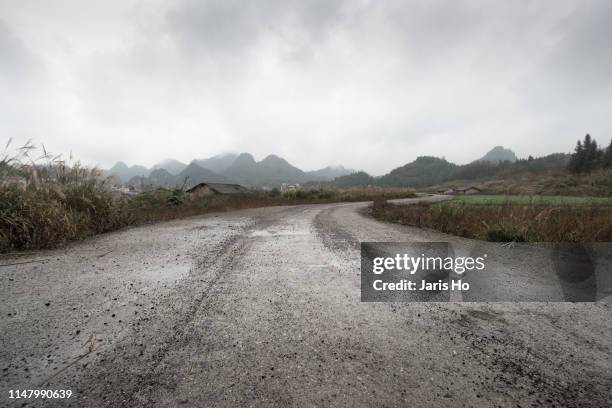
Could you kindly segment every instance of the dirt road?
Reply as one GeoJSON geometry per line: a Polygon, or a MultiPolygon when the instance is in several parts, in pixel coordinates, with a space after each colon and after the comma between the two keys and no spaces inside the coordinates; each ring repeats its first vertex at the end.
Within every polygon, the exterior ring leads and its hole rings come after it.
{"type": "Polygon", "coordinates": [[[610,303],[360,303],[359,241],[452,241],[457,248],[473,246],[475,242],[407,227],[380,223],[359,213],[366,204],[332,204],[258,209],[212,215],[124,230],[57,250],[0,260],[2,264],[19,263],[0,267],[1,297],[0,406],[40,406],[40,400],[8,400],[8,389],[70,389],[75,394],[68,400],[50,402],[55,406],[193,407],[227,406],[412,406],[434,407],[493,406],[610,406],[612,402],[612,312],[610,303]]]}

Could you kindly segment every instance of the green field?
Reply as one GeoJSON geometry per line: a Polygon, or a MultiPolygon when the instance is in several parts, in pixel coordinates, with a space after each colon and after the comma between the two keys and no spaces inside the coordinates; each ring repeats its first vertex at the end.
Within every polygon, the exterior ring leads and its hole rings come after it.
{"type": "Polygon", "coordinates": [[[458,196],[453,199],[453,202],[476,205],[496,205],[508,203],[530,205],[562,205],[585,206],[612,206],[612,197],[587,197],[565,196],[531,196],[509,195],[475,195],[471,196],[458,196]]]}

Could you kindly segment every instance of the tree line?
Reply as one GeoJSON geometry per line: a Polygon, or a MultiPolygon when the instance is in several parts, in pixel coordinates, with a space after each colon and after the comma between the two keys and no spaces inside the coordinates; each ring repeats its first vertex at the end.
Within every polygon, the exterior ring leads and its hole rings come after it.
{"type": "Polygon", "coordinates": [[[600,168],[612,168],[612,140],[607,148],[600,148],[595,140],[587,133],[583,141],[578,140],[574,152],[571,156],[568,166],[569,171],[576,174],[587,173],[600,168]]]}

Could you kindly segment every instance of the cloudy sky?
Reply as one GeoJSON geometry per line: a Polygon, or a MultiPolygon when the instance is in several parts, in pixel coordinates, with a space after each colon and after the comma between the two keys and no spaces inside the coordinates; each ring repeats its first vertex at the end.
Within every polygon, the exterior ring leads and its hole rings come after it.
{"type": "Polygon", "coordinates": [[[226,152],[251,152],[258,160],[273,152],[307,171],[333,163],[381,174],[422,154],[437,155],[459,163],[471,161],[498,144],[511,148],[520,156],[571,150],[576,140],[588,132],[607,145],[612,135],[612,1],[471,1],[263,0],[259,1],[141,0],[70,1],[66,0],[0,0],[0,143],[12,136],[15,146],[31,138],[55,153],[72,153],[87,163],[108,167],[118,160],[147,166],[170,156],[185,161],[226,152]]]}

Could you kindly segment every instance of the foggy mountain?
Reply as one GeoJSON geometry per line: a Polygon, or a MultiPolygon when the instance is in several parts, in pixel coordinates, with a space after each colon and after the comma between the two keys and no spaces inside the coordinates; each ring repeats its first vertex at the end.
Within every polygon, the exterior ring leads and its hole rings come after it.
{"type": "Polygon", "coordinates": [[[191,161],[201,167],[208,169],[216,173],[222,173],[226,171],[232,164],[237,159],[237,155],[233,153],[226,153],[228,154],[217,155],[210,158],[204,159],[195,159],[191,161]]]}
{"type": "Polygon", "coordinates": [[[256,162],[251,154],[247,153],[240,154],[223,174],[227,177],[249,186],[259,186],[266,185],[277,186],[284,182],[293,183],[300,183],[310,180],[305,172],[292,165],[285,160],[275,155],[270,155],[259,162],[256,162]]]}
{"type": "Polygon", "coordinates": [[[258,163],[250,153],[243,153],[239,155],[229,153],[205,159],[194,159],[189,165],[185,165],[179,161],[172,159],[165,160],[155,165],[149,170],[142,166],[134,166],[130,167],[119,161],[106,173],[118,176],[122,182],[135,186],[164,187],[168,188],[182,185],[187,179],[186,188],[201,182],[215,182],[238,183],[254,187],[277,187],[282,183],[302,183],[310,181],[330,181],[337,177],[350,174],[354,171],[340,166],[329,166],[318,170],[306,172],[292,165],[284,159],[275,155],[269,155],[258,163]]]}
{"type": "Polygon", "coordinates": [[[429,156],[422,156],[379,177],[373,177],[364,172],[359,172],[339,166],[329,166],[322,169],[306,172],[292,165],[281,157],[271,154],[259,162],[249,153],[219,155],[204,159],[195,159],[187,166],[177,160],[169,159],[157,164],[150,170],[142,166],[128,166],[120,161],[107,172],[115,174],[123,181],[135,186],[168,187],[181,186],[187,179],[186,188],[201,182],[214,182],[237,183],[252,187],[277,187],[282,183],[329,183],[330,186],[347,187],[369,185],[423,187],[439,184],[451,180],[473,180],[486,177],[491,177],[502,170],[508,173],[523,171],[547,171],[563,167],[567,159],[564,155],[558,156],[552,155],[530,161],[518,160],[513,151],[502,146],[496,146],[479,159],[465,165],[458,165],[437,157],[429,156]]]}
{"type": "Polygon", "coordinates": [[[330,181],[338,177],[345,176],[356,172],[354,171],[356,170],[348,169],[341,165],[336,166],[328,166],[322,169],[311,171],[305,172],[309,179],[316,180],[330,181]]]}
{"type": "Polygon", "coordinates": [[[157,168],[150,173],[148,177],[140,176],[136,176],[129,180],[128,184],[136,186],[143,184],[148,185],[152,185],[158,187],[164,187],[169,188],[174,186],[178,177],[174,176],[165,169],[161,168],[157,168]]]}
{"type": "Polygon", "coordinates": [[[247,178],[249,173],[252,173],[256,171],[257,164],[254,158],[251,154],[247,153],[242,153],[236,157],[236,158],[232,163],[224,172],[227,176],[239,179],[247,178]]]}
{"type": "Polygon", "coordinates": [[[177,175],[173,175],[165,169],[158,168],[152,171],[148,177],[134,177],[126,183],[138,187],[160,187],[169,188],[180,187],[184,184],[186,189],[202,182],[212,182],[223,183],[229,181],[223,176],[215,173],[192,162],[187,166],[177,175]]]}
{"type": "Polygon", "coordinates": [[[497,163],[504,161],[516,162],[517,158],[515,154],[512,150],[504,148],[503,146],[496,146],[477,161],[482,161],[486,162],[497,163]]]}
{"type": "Polygon", "coordinates": [[[187,167],[186,164],[174,159],[166,159],[161,162],[154,165],[150,170],[163,169],[169,173],[173,175],[177,175],[187,167]]]}
{"type": "Polygon", "coordinates": [[[136,165],[132,166],[128,166],[122,162],[117,162],[113,167],[106,172],[109,175],[114,175],[118,177],[122,181],[127,181],[135,177],[139,177],[148,176],[150,172],[148,169],[143,166],[136,165]]]}
{"type": "Polygon", "coordinates": [[[192,161],[177,177],[177,184],[182,184],[186,179],[186,187],[189,188],[199,183],[204,182],[212,182],[223,183],[228,181],[225,177],[214,172],[206,168],[204,168],[193,162],[192,161]]]}

